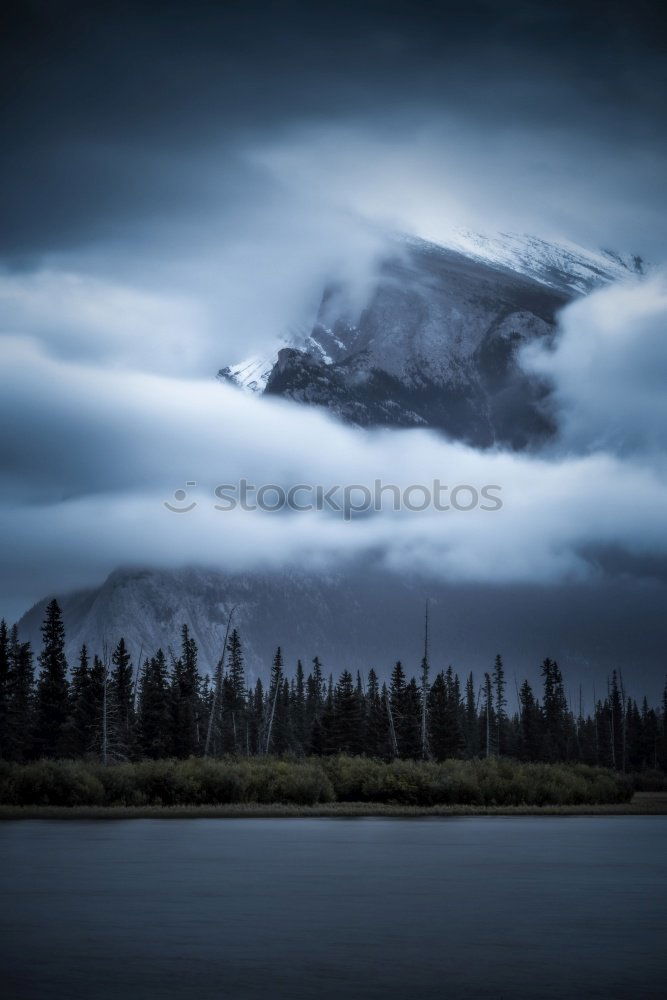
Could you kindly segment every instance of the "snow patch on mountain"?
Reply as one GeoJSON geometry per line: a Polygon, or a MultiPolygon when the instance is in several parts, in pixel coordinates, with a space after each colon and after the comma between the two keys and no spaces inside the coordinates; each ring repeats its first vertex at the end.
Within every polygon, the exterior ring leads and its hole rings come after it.
{"type": "Polygon", "coordinates": [[[272,370],[277,360],[279,347],[277,345],[274,352],[263,355],[255,355],[233,365],[222,368],[218,373],[217,377],[222,380],[227,381],[246,391],[261,394],[265,388],[272,370]]]}
{"type": "MultiPolygon", "coordinates": [[[[501,233],[493,235],[484,235],[463,229],[454,229],[442,245],[472,258],[526,275],[548,286],[578,294],[586,294],[603,284],[628,277],[634,273],[642,273],[643,261],[639,256],[624,258],[612,251],[607,250],[591,251],[566,240],[554,243],[525,234],[501,233]]],[[[419,240],[413,240],[414,244],[424,244],[419,240]]]]}

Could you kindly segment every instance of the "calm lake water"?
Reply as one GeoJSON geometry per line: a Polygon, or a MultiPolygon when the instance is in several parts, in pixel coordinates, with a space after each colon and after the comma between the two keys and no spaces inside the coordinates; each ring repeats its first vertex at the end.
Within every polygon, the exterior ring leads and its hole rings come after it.
{"type": "Polygon", "coordinates": [[[405,820],[248,820],[21,822],[0,824],[0,988],[7,999],[192,998],[319,998],[495,998],[664,997],[667,990],[667,817],[524,817],[405,820]]]}

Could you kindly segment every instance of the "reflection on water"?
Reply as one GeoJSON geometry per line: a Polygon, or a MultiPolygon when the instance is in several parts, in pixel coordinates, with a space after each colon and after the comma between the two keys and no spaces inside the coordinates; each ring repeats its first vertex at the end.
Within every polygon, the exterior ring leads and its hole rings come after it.
{"type": "Polygon", "coordinates": [[[4,996],[18,1000],[136,998],[315,998],[602,997],[662,997],[667,979],[667,817],[523,817],[408,820],[172,820],[8,823],[0,825],[0,955],[4,996]]]}

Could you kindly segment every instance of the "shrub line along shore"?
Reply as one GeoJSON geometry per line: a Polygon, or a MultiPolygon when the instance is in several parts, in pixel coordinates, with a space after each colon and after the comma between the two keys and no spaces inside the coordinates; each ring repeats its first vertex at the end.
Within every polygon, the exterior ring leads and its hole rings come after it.
{"type": "Polygon", "coordinates": [[[482,806],[460,805],[421,807],[388,803],[346,802],[325,803],[313,806],[278,803],[271,804],[243,803],[220,805],[182,806],[112,806],[100,807],[78,806],[0,806],[0,821],[41,820],[67,820],[206,819],[243,819],[338,818],[342,819],[365,818],[415,818],[513,817],[548,816],[575,817],[636,816],[667,815],[667,793],[637,793],[630,802],[592,805],[500,806],[482,806]]]}
{"type": "Polygon", "coordinates": [[[664,776],[650,771],[633,777],[581,764],[528,764],[504,758],[436,761],[396,760],[387,762],[371,758],[339,755],[319,758],[201,758],[149,760],[105,766],[93,761],[43,760],[23,765],[0,762],[0,818],[114,817],[391,816],[627,814],[664,812],[667,793],[664,776]],[[634,796],[638,792],[655,792],[655,796],[634,796]]]}

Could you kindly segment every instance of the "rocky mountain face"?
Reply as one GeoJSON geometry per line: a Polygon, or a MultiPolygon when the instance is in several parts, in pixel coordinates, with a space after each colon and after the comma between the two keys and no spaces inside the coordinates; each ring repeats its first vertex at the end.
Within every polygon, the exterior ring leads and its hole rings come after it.
{"type": "MultiPolygon", "coordinates": [[[[321,657],[326,672],[337,676],[344,667],[365,676],[371,666],[386,680],[398,658],[409,673],[418,672],[423,649],[424,601],[430,599],[430,647],[432,668],[437,671],[451,664],[463,674],[473,669],[479,684],[498,651],[503,652],[511,691],[526,676],[539,685],[539,666],[546,655],[556,658],[570,680],[582,679],[585,699],[591,698],[593,682],[603,687],[611,665],[631,663],[635,690],[654,690],[654,650],[664,634],[664,593],[661,588],[633,587],[631,581],[622,579],[593,588],[569,583],[549,588],[529,586],[483,587],[414,578],[407,573],[390,572],[380,563],[365,559],[334,573],[295,572],[232,574],[206,569],[153,570],[118,569],[99,587],[57,596],[64,612],[69,666],[75,664],[82,643],[101,655],[106,644],[108,656],[123,635],[135,662],[159,648],[179,654],[181,624],[187,623],[199,647],[199,662],[202,672],[212,672],[220,656],[229,612],[236,606],[234,620],[243,639],[248,680],[267,679],[276,645],[281,644],[288,676],[292,676],[298,657],[308,668],[314,655],[321,657]]],[[[41,647],[40,627],[47,602],[43,601],[34,606],[19,623],[20,634],[38,652],[41,647]]]]}
{"type": "Polygon", "coordinates": [[[641,267],[639,259],[627,263],[611,254],[591,254],[576,248],[554,246],[539,240],[507,236],[495,240],[458,233],[448,248],[406,237],[395,240],[379,266],[370,297],[362,309],[352,305],[352,293],[344,284],[332,284],[325,290],[315,326],[305,342],[281,346],[265,358],[255,358],[220,371],[219,375],[241,387],[327,408],[342,419],[355,425],[430,426],[477,447],[500,445],[522,450],[547,438],[555,431],[546,400],[550,388],[522,372],[517,355],[524,343],[553,335],[558,311],[572,299],[641,267]]]}
{"type": "MultiPolygon", "coordinates": [[[[345,666],[364,670],[386,656],[390,667],[397,648],[406,655],[419,649],[423,596],[420,583],[387,576],[382,572],[356,568],[352,574],[305,573],[294,570],[275,573],[226,574],[218,571],[195,568],[172,570],[118,569],[100,587],[58,596],[65,624],[68,664],[74,664],[84,642],[91,653],[110,656],[120,637],[124,637],[135,661],[161,648],[179,656],[182,624],[186,623],[199,648],[200,667],[204,673],[212,671],[220,658],[229,614],[234,608],[233,621],[243,638],[248,677],[267,676],[276,646],[281,643],[290,672],[299,656],[306,664],[317,654],[336,672],[345,666]],[[393,616],[395,624],[387,628],[387,606],[402,606],[404,613],[393,616]],[[408,626],[415,634],[406,636],[408,626]]],[[[36,651],[41,647],[40,629],[47,602],[46,598],[25,614],[18,625],[22,639],[31,641],[36,651]]]]}

